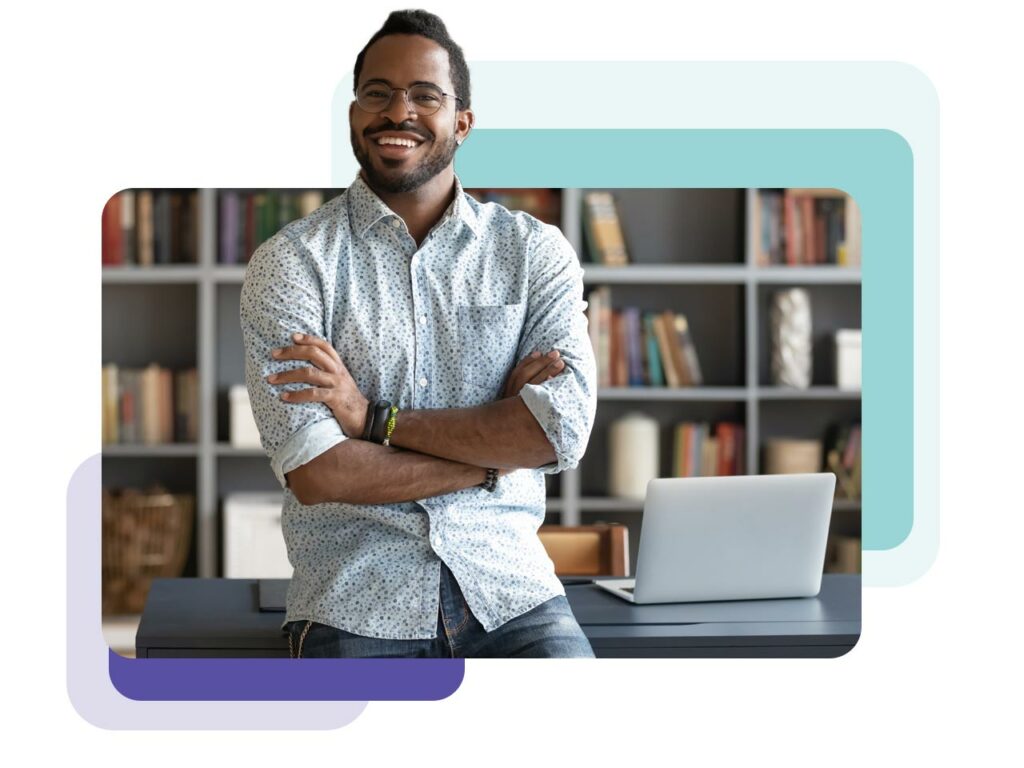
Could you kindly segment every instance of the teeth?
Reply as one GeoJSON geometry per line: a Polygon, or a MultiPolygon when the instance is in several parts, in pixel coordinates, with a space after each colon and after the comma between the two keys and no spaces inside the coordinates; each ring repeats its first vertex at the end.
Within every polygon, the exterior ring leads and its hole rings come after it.
{"type": "Polygon", "coordinates": [[[382,137],[377,140],[378,145],[384,145],[388,144],[409,147],[414,147],[418,144],[410,139],[391,137],[382,137]]]}

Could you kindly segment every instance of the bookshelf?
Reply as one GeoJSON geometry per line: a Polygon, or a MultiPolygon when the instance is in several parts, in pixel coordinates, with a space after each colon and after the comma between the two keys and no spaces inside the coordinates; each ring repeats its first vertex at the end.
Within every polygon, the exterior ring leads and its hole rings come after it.
{"type": "MultiPolygon", "coordinates": [[[[604,284],[612,287],[613,307],[636,305],[653,311],[671,307],[687,314],[705,374],[706,386],[685,388],[649,387],[599,388],[597,414],[587,454],[575,470],[544,478],[548,489],[548,522],[574,525],[608,520],[630,526],[631,562],[636,562],[642,502],[607,497],[609,423],[631,410],[641,410],[661,424],[661,476],[668,476],[672,450],[671,426],[680,421],[736,421],[746,425],[746,471],[756,474],[762,465],[763,441],[778,436],[823,438],[828,425],[860,420],[860,393],[835,388],[823,349],[831,329],[860,326],[860,269],[840,266],[759,266],[755,257],[751,229],[757,190],[727,189],[617,189],[615,193],[632,263],[620,268],[584,262],[584,295],[604,284]],[[767,309],[772,290],[791,286],[807,288],[815,311],[815,366],[812,387],[804,391],[770,386],[767,309]]],[[[214,577],[221,574],[220,520],[223,495],[237,491],[279,491],[262,449],[235,449],[228,443],[228,387],[244,382],[244,357],[238,317],[244,265],[218,264],[219,189],[199,189],[196,194],[196,264],[103,267],[103,361],[136,368],[154,362],[173,368],[194,366],[198,373],[198,441],[184,445],[103,445],[103,485],[143,485],[158,481],[173,492],[194,493],[196,500],[195,538],[186,576],[214,577]]],[[[563,189],[556,209],[565,235],[582,257],[585,250],[581,212],[584,189],[563,189]]],[[[832,532],[860,536],[860,502],[836,501],[832,532]]],[[[326,200],[340,190],[323,190],[326,200]]]]}

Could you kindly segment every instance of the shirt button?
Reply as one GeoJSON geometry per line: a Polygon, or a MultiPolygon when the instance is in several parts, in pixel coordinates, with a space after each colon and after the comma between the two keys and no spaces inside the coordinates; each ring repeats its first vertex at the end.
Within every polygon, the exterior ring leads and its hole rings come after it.
{"type": "Polygon", "coordinates": [[[425,315],[421,315],[419,321],[421,325],[425,325],[427,321],[427,319],[425,315]]]}
{"type": "Polygon", "coordinates": [[[427,386],[427,379],[425,378],[421,378],[419,382],[420,385],[424,387],[427,386]]]}
{"type": "Polygon", "coordinates": [[[393,220],[393,227],[397,229],[397,228],[401,228],[402,224],[403,223],[397,218],[393,220]]]}

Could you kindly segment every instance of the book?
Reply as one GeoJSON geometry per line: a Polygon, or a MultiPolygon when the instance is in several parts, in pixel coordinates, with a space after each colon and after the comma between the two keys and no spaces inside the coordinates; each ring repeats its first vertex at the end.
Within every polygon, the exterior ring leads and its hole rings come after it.
{"type": "Polygon", "coordinates": [[[678,334],[676,319],[676,314],[670,310],[665,310],[661,316],[672,364],[676,371],[678,383],[676,386],[685,387],[692,385],[692,380],[682,344],[678,334]]]}
{"type": "Polygon", "coordinates": [[[174,439],[179,442],[198,442],[197,405],[197,368],[190,368],[175,372],[174,398],[175,404],[174,414],[175,418],[174,439]]]}
{"type": "Polygon", "coordinates": [[[170,193],[165,190],[159,190],[154,193],[153,212],[153,233],[154,263],[158,265],[166,265],[171,263],[171,204],[170,193]]]}
{"type": "Polygon", "coordinates": [[[679,387],[681,382],[676,360],[672,353],[672,345],[670,341],[670,334],[666,322],[666,316],[662,313],[656,313],[652,318],[652,325],[654,329],[658,345],[663,371],[669,387],[679,387]]]}
{"type": "Polygon", "coordinates": [[[649,377],[651,386],[665,386],[666,381],[662,364],[658,341],[654,324],[655,317],[653,312],[644,312],[643,317],[645,346],[647,350],[647,358],[649,369],[649,377]]]}
{"type": "Polygon", "coordinates": [[[692,386],[699,386],[703,384],[703,377],[692,335],[685,315],[676,314],[674,320],[674,328],[677,341],[680,347],[688,378],[688,384],[692,386]]]}
{"type": "Polygon", "coordinates": [[[241,234],[241,205],[239,193],[232,191],[222,191],[219,198],[219,219],[218,228],[219,255],[218,262],[222,264],[238,264],[241,260],[240,253],[242,249],[241,234]]]}
{"type": "Polygon", "coordinates": [[[774,189],[760,189],[756,192],[751,221],[753,237],[752,243],[755,251],[755,262],[759,267],[785,263],[782,223],[783,191],[774,189]]]}
{"type": "Polygon", "coordinates": [[[140,404],[139,383],[139,371],[132,369],[124,369],[119,372],[121,399],[120,432],[120,442],[130,444],[140,442],[139,419],[138,413],[140,404]]]}
{"type": "Polygon", "coordinates": [[[108,199],[102,211],[101,218],[101,245],[102,249],[101,260],[103,266],[114,266],[123,264],[121,210],[122,203],[118,193],[108,199]]]}
{"type": "Polygon", "coordinates": [[[847,197],[845,203],[843,214],[843,233],[842,242],[837,249],[837,263],[842,266],[857,267],[861,266],[861,220],[859,207],[856,201],[851,197],[847,197]]]}
{"type": "Polygon", "coordinates": [[[594,262],[611,266],[623,266],[629,262],[624,236],[612,193],[595,191],[584,194],[583,216],[584,232],[589,254],[594,262]]]}
{"type": "Polygon", "coordinates": [[[613,372],[612,387],[627,387],[629,383],[628,358],[626,324],[622,310],[613,313],[613,335],[612,358],[613,372]]]}
{"type": "MultiPolygon", "coordinates": [[[[298,208],[298,214],[300,218],[304,218],[312,213],[324,204],[324,193],[318,190],[310,190],[300,194],[299,198],[297,202],[298,208]]],[[[560,220],[560,212],[558,217],[555,221],[560,220]]]]}
{"type": "Polygon", "coordinates": [[[136,228],[137,242],[136,254],[139,266],[150,266],[155,263],[154,244],[153,193],[149,190],[139,190],[136,196],[136,228]]]}
{"type": "Polygon", "coordinates": [[[628,307],[623,309],[624,323],[624,331],[626,339],[628,386],[642,386],[646,383],[643,365],[639,316],[639,309],[635,307],[628,307]]]}
{"type": "Polygon", "coordinates": [[[110,363],[103,366],[102,371],[102,397],[101,440],[103,444],[119,442],[118,417],[118,365],[110,363]]]}
{"type": "Polygon", "coordinates": [[[701,476],[717,476],[719,473],[719,443],[717,438],[708,436],[705,433],[701,453],[701,476]]]}

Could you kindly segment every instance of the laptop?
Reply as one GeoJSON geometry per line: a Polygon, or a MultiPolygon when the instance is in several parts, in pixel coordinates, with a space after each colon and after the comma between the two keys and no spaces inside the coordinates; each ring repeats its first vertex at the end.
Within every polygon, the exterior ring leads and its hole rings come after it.
{"type": "Polygon", "coordinates": [[[594,585],[636,604],[811,597],[819,594],[836,479],[831,473],[652,479],[647,485],[635,578],[594,580],[594,585]]]}

